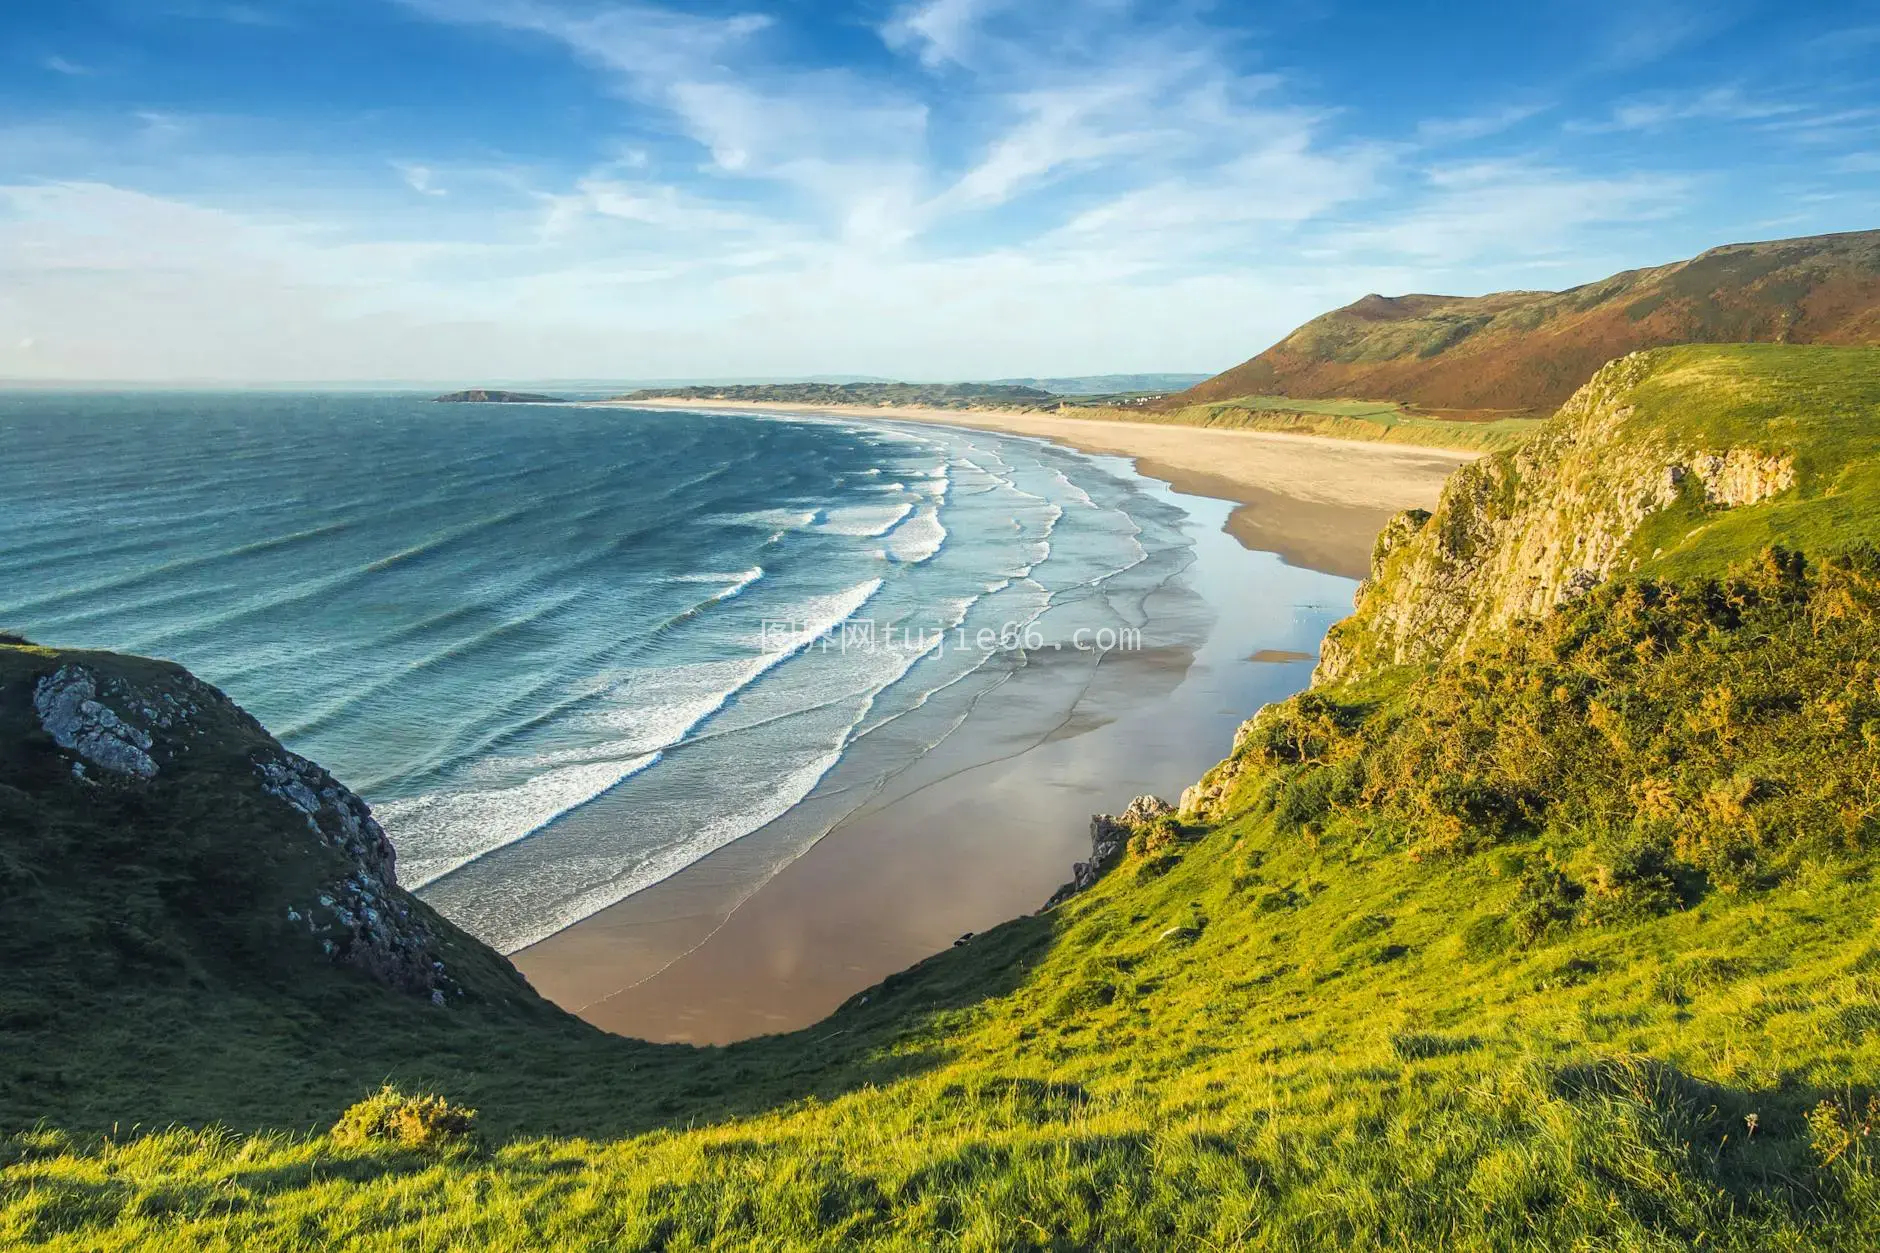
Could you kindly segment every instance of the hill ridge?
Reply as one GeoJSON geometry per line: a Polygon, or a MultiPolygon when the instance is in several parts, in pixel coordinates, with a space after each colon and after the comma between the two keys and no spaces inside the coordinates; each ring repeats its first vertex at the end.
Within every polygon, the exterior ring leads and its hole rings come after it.
{"type": "Polygon", "coordinates": [[[1856,231],[1714,247],[1686,260],[1628,270],[1556,292],[1503,291],[1468,297],[1415,293],[1392,297],[1373,293],[1311,320],[1250,360],[1158,404],[1167,410],[1255,395],[1390,401],[1432,411],[1544,416],[1562,403],[1604,363],[1638,349],[1696,342],[1880,343],[1880,231],[1856,231]]]}

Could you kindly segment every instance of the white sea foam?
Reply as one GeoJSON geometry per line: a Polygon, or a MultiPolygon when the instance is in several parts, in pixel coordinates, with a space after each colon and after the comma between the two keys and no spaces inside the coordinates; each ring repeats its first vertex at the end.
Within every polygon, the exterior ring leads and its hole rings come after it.
{"type": "Polygon", "coordinates": [[[806,529],[814,523],[821,510],[814,509],[772,509],[732,515],[722,520],[728,523],[770,529],[806,529]]]}
{"type": "Polygon", "coordinates": [[[746,571],[730,573],[699,573],[674,576],[671,581],[677,583],[723,584],[722,588],[710,598],[710,603],[720,602],[738,595],[752,584],[763,577],[765,572],[761,566],[755,566],[746,571]]]}
{"type": "Polygon", "coordinates": [[[797,629],[762,641],[765,650],[751,657],[629,674],[607,692],[604,705],[583,720],[602,725],[614,737],[593,746],[557,754],[487,759],[478,769],[480,776],[551,768],[508,787],[436,792],[384,802],[376,810],[401,852],[401,876],[409,887],[418,887],[527,836],[657,762],[660,753],[674,745],[763,674],[854,615],[879,589],[882,581],[877,579],[803,603],[788,619],[797,629]]]}
{"type": "Polygon", "coordinates": [[[500,847],[510,844],[567,812],[590,801],[658,760],[657,752],[618,760],[596,761],[549,771],[507,788],[432,793],[378,804],[374,811],[401,852],[398,869],[401,883],[414,890],[500,847]]]}
{"type": "Polygon", "coordinates": [[[1095,509],[1099,507],[1084,489],[1071,480],[1060,470],[1054,470],[1053,474],[1069,495],[1073,499],[1087,507],[1095,509]]]}
{"type": "Polygon", "coordinates": [[[914,509],[911,503],[899,502],[887,505],[852,506],[830,509],[817,529],[827,533],[861,537],[876,537],[884,535],[897,526],[914,509]]]}
{"type": "Polygon", "coordinates": [[[940,551],[948,535],[947,529],[939,520],[937,508],[926,505],[918,514],[897,526],[888,537],[887,553],[892,559],[907,564],[916,564],[926,561],[940,551]]]}

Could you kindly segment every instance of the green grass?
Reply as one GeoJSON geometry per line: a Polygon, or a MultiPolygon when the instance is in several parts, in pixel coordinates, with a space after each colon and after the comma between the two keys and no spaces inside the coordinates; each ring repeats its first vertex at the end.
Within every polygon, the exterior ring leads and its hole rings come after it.
{"type": "Polygon", "coordinates": [[[1489,421],[1462,421],[1412,413],[1393,403],[1346,400],[1320,400],[1270,396],[1249,396],[1226,401],[1166,410],[1128,408],[1074,413],[1067,416],[1318,436],[1490,452],[1517,444],[1541,425],[1537,419],[1511,417],[1489,421]]]}
{"type": "Polygon", "coordinates": [[[1733,344],[1660,350],[1661,366],[1637,388],[1631,429],[1661,432],[1697,447],[1751,448],[1795,459],[1798,486],[1778,500],[1753,510],[1706,511],[1688,502],[1651,520],[1632,545],[1653,571],[1675,578],[1705,573],[1748,558],[1773,543],[1808,552],[1830,552],[1857,539],[1880,541],[1880,349],[1733,344]]]}
{"type": "MultiPolygon", "coordinates": [[[[1871,780],[1880,776],[1880,578],[1865,557],[1834,571],[1774,561],[1719,589],[1611,590],[1475,662],[1304,696],[1268,713],[1223,772],[1230,788],[1211,819],[1145,840],[1089,892],[923,963],[808,1031],[724,1049],[663,1048],[471,1021],[461,1046],[413,1058],[394,1078],[477,1109],[481,1140],[429,1151],[300,1131],[41,1129],[0,1149],[0,1244],[111,1247],[846,1248],[1498,1247],[1869,1248],[1880,1235],[1870,1084],[1880,1064],[1880,935],[1876,935],[1871,780]],[[1699,719],[1667,717],[1681,697],[1727,686],[1738,694],[1699,719]],[[1670,761],[1665,816],[1632,800],[1670,761]],[[1747,858],[1705,833],[1751,831],[1747,858]],[[1744,773],[1777,783],[1769,792],[1734,787],[1744,773]],[[1657,863],[1633,855],[1655,841],[1670,851],[1657,863]]],[[[421,1047],[410,1028],[378,1047],[356,1017],[322,1064],[345,1072],[321,1118],[377,1091],[388,1055],[421,1047]]],[[[249,1108],[283,1100],[256,1074],[249,1108]]]]}

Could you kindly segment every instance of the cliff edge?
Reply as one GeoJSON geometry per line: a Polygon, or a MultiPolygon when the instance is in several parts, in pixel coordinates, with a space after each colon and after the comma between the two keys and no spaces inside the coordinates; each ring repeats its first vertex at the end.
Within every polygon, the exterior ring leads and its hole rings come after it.
{"type": "Polygon", "coordinates": [[[1322,647],[1315,683],[1330,683],[1376,667],[1445,659],[1516,622],[1541,619],[1619,574],[1713,574],[1767,542],[1823,552],[1880,533],[1856,485],[1880,466],[1880,350],[1735,345],[1682,347],[1634,353],[1601,368],[1537,434],[1520,446],[1464,466],[1452,476],[1434,513],[1414,511],[1395,517],[1377,539],[1370,576],[1360,585],[1353,615],[1332,627],[1322,647]],[[1823,402],[1832,378],[1835,401],[1823,402]]]}

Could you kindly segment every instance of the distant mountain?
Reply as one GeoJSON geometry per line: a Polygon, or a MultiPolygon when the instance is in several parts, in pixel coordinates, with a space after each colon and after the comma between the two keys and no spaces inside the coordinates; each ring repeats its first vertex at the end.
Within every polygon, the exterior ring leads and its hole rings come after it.
{"type": "Polygon", "coordinates": [[[1012,378],[992,380],[993,385],[1021,386],[1030,387],[1061,395],[1099,395],[1119,393],[1172,392],[1188,388],[1211,377],[1201,373],[1141,373],[1037,378],[1012,378]]]}
{"type": "Polygon", "coordinates": [[[561,397],[532,393],[482,389],[470,389],[441,395],[433,399],[441,403],[566,403],[561,397]]]}
{"type": "Polygon", "coordinates": [[[1388,400],[1432,410],[1496,411],[1543,416],[1561,404],[1603,364],[1637,349],[1686,343],[1755,342],[1844,344],[1880,344],[1880,230],[1719,247],[1688,261],[1632,271],[1561,292],[1502,292],[1474,298],[1418,294],[1389,297],[1374,294],[1308,322],[1271,349],[1163,403],[1170,408],[1253,395],[1388,400]]]}

